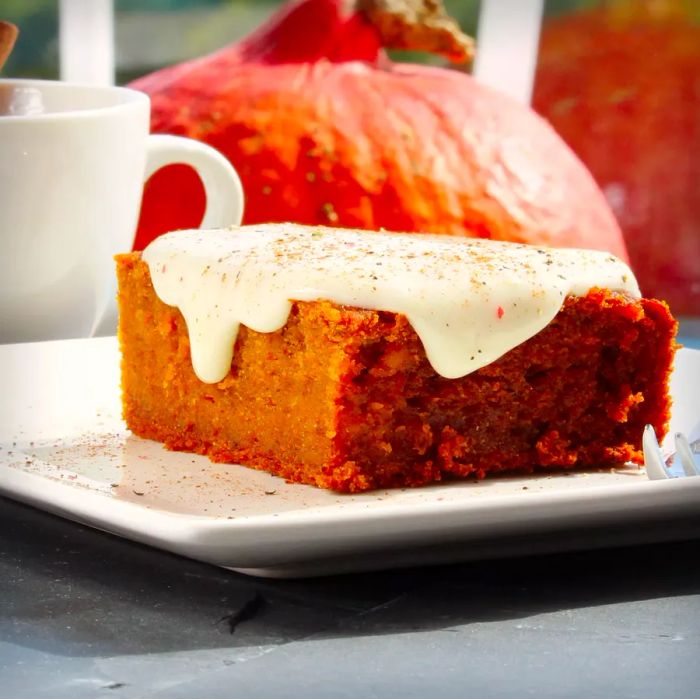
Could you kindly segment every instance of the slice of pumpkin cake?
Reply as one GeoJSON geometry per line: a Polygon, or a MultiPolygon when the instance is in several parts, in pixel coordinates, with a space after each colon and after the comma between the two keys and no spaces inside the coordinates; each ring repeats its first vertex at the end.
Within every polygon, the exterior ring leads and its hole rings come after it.
{"type": "Polygon", "coordinates": [[[627,265],[604,252],[547,248],[439,235],[385,233],[272,223],[212,231],[180,231],[157,238],[144,252],[118,256],[123,403],[126,423],[136,435],[161,441],[169,448],[204,453],[215,461],[242,463],[296,481],[345,492],[396,486],[416,486],[451,477],[481,477],[494,472],[610,466],[641,459],[641,435],[648,422],[663,436],[669,417],[668,381],[674,352],[676,324],[663,302],[643,298],[627,265]]]}

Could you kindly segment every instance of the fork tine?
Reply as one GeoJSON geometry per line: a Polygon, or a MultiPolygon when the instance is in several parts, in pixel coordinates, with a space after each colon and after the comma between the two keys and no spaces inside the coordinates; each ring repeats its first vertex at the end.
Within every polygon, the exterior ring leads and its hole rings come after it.
{"type": "Polygon", "coordinates": [[[683,469],[686,476],[696,476],[700,474],[688,441],[686,437],[683,433],[676,433],[674,436],[677,456],[679,456],[683,469]]]}
{"type": "Polygon", "coordinates": [[[664,461],[659,446],[653,426],[649,424],[644,427],[643,440],[643,450],[646,470],[648,478],[652,480],[668,479],[670,477],[664,465],[664,461]]]}

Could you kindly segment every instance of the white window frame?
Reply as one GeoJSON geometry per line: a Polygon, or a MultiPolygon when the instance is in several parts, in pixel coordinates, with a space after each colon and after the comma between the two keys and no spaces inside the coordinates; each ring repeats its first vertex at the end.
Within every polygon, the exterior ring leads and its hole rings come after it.
{"type": "Polygon", "coordinates": [[[61,80],[71,82],[95,85],[114,85],[115,77],[114,6],[113,0],[59,0],[58,6],[59,22],[59,73],[61,80]]]}

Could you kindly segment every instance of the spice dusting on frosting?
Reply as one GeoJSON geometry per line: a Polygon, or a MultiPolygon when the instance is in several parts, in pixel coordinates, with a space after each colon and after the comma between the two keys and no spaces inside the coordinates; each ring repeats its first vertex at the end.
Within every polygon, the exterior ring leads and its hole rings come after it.
{"type": "Polygon", "coordinates": [[[182,230],[159,237],[143,251],[157,295],[165,303],[179,308],[187,322],[194,370],[202,381],[215,384],[228,374],[240,324],[258,332],[273,332],[285,326],[293,301],[329,300],[337,304],[405,314],[421,340],[434,371],[448,378],[461,377],[490,363],[539,332],[555,317],[567,295],[585,295],[593,286],[640,296],[633,273],[623,262],[605,252],[569,249],[550,249],[502,242],[441,235],[385,233],[284,224],[267,224],[220,230],[182,230]]]}

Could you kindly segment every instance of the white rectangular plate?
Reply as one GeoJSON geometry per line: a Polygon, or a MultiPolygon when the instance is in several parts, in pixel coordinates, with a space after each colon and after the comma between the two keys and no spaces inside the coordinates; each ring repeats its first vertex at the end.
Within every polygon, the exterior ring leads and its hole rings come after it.
{"type": "MultiPolygon", "coordinates": [[[[0,346],[0,493],[54,513],[122,536],[187,556],[256,575],[291,577],[461,560],[469,558],[685,538],[700,533],[700,477],[650,482],[643,469],[631,466],[610,471],[456,482],[418,489],[382,491],[348,496],[296,484],[237,465],[213,464],[202,456],[164,451],[160,444],[131,436],[120,417],[118,349],[114,338],[0,346]]],[[[674,408],[672,429],[700,437],[700,351],[680,350],[673,379],[674,408]]]]}

